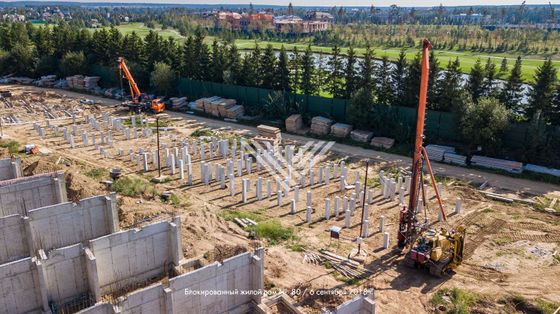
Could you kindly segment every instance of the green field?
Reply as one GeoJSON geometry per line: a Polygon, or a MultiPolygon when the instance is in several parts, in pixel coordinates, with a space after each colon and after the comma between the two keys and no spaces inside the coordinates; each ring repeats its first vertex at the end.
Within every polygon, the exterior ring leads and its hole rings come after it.
{"type": "MultiPolygon", "coordinates": [[[[487,58],[491,58],[499,69],[501,62],[505,56],[508,60],[508,67],[511,69],[518,55],[513,54],[503,53],[490,54],[444,50],[442,51],[434,51],[440,62],[440,66],[445,67],[449,61],[459,57],[462,73],[469,73],[478,58],[481,58],[485,63],[487,58]]],[[[531,82],[536,68],[544,62],[543,56],[524,55],[523,60],[522,74],[524,81],[531,82]]],[[[117,26],[117,28],[126,34],[136,32],[139,36],[143,37],[147,35],[150,29],[146,27],[143,23],[130,23],[117,26]]],[[[292,50],[296,45],[301,52],[307,48],[307,44],[301,43],[286,43],[267,41],[257,41],[261,47],[271,44],[276,49],[280,49],[282,45],[288,50],[292,50]]],[[[394,48],[388,49],[374,46],[375,50],[375,55],[378,59],[386,55],[391,60],[396,60],[401,50],[394,48]]],[[[171,29],[162,30],[159,26],[154,29],[160,35],[166,37],[170,36],[178,40],[186,39],[175,30],[171,29]]],[[[241,39],[237,39],[236,44],[240,50],[252,50],[255,46],[256,40],[241,39]]],[[[315,46],[310,46],[314,52],[327,54],[331,52],[331,47],[315,46]]],[[[409,48],[406,53],[407,59],[413,59],[418,51],[409,48]]],[[[555,66],[559,71],[558,75],[560,79],[560,60],[555,58],[553,62],[555,66]]],[[[360,56],[364,54],[366,48],[356,48],[355,51],[360,56]]],[[[210,43],[215,39],[209,35],[204,41],[210,43]]],[[[341,48],[341,53],[346,53],[348,48],[341,48]]]]}

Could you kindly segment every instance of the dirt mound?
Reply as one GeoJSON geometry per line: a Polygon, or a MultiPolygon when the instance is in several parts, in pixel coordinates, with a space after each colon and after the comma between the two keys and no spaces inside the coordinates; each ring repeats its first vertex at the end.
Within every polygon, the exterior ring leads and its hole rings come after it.
{"type": "Polygon", "coordinates": [[[243,245],[234,245],[220,244],[215,246],[213,251],[209,251],[205,256],[206,260],[210,263],[217,261],[221,263],[226,259],[231,257],[248,251],[247,247],[243,245]]]}

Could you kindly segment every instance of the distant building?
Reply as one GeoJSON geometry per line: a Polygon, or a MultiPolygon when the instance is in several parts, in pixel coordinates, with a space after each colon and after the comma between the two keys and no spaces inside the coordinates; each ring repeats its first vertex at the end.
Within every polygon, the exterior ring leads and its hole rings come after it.
{"type": "Polygon", "coordinates": [[[306,12],[305,19],[310,20],[327,22],[331,23],[335,20],[332,14],[326,12],[316,11],[312,11],[307,13],[306,12]]]}
{"type": "Polygon", "coordinates": [[[3,15],[2,16],[2,20],[12,22],[23,22],[27,19],[26,18],[24,15],[16,14],[5,14],[3,15]]]}
{"type": "Polygon", "coordinates": [[[324,12],[313,12],[306,15],[306,19],[293,15],[288,15],[275,17],[271,14],[263,12],[255,13],[246,13],[226,12],[223,11],[214,13],[215,27],[219,29],[227,29],[256,32],[271,31],[293,34],[297,33],[302,34],[326,31],[333,19],[332,15],[324,12]]]}
{"type": "Polygon", "coordinates": [[[229,28],[233,30],[254,31],[258,31],[273,30],[273,15],[264,12],[249,14],[251,13],[245,13],[241,14],[234,12],[218,12],[214,14],[215,22],[215,27],[223,29],[224,28],[229,28]]]}
{"type": "Polygon", "coordinates": [[[330,22],[314,20],[310,21],[306,20],[294,15],[287,15],[285,16],[279,16],[274,19],[274,25],[275,31],[279,33],[296,34],[305,34],[326,31],[328,28],[330,22]]]}

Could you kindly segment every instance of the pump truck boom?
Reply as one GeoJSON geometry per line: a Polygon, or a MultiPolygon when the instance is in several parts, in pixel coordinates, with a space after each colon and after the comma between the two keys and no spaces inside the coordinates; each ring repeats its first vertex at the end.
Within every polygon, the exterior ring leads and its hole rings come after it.
{"type": "Polygon", "coordinates": [[[462,225],[451,229],[447,223],[447,219],[442,201],[436,183],[426,150],[423,146],[425,117],[429,74],[429,51],[432,47],[428,40],[424,40],[423,44],[419,101],[417,112],[417,125],[408,206],[404,206],[400,212],[398,238],[398,245],[400,249],[410,248],[404,260],[407,265],[419,268],[428,268],[432,275],[439,276],[459,266],[462,261],[465,236],[465,229],[462,225]],[[426,192],[424,188],[424,168],[426,168],[435,192],[442,221],[450,228],[427,229],[428,223],[426,214],[424,224],[419,223],[417,215],[419,211],[418,201],[422,196],[424,206],[427,206],[426,192]]]}
{"type": "Polygon", "coordinates": [[[122,79],[124,78],[128,81],[131,95],[131,100],[123,102],[123,105],[126,105],[130,111],[139,112],[148,112],[159,113],[164,112],[165,106],[162,100],[158,98],[150,100],[146,94],[141,92],[125,62],[124,58],[119,57],[117,61],[118,63],[120,79],[121,79],[121,88],[122,86],[122,79]]]}

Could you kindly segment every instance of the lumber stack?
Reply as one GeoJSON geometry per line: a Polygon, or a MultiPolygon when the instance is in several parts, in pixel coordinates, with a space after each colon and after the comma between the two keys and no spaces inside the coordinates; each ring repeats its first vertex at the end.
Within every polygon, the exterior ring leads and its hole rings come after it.
{"type": "Polygon", "coordinates": [[[187,108],[188,102],[186,97],[173,97],[169,99],[171,102],[171,108],[174,110],[182,110],[187,108]]]}
{"type": "Polygon", "coordinates": [[[84,85],[85,89],[90,90],[99,88],[98,83],[101,77],[97,76],[86,77],[88,76],[84,77],[84,85]]]}
{"type": "Polygon", "coordinates": [[[373,132],[362,130],[355,130],[351,132],[351,139],[357,142],[368,143],[370,142],[373,136],[373,132]]]}
{"type": "Polygon", "coordinates": [[[331,126],[331,134],[336,137],[342,138],[346,138],[349,135],[353,128],[352,126],[347,124],[341,123],[336,123],[331,126]]]}
{"type": "Polygon", "coordinates": [[[463,166],[467,166],[467,157],[453,152],[445,152],[443,159],[444,162],[450,164],[463,166]]]}
{"type": "Polygon", "coordinates": [[[373,138],[370,143],[372,146],[385,149],[389,149],[394,145],[395,141],[394,139],[386,137],[373,137],[373,138]]]}
{"type": "Polygon", "coordinates": [[[329,134],[330,133],[333,122],[332,120],[324,117],[318,116],[313,118],[312,117],[311,129],[311,133],[320,136],[325,136],[329,134]]]}
{"type": "Polygon", "coordinates": [[[487,157],[481,156],[476,156],[476,155],[472,157],[471,162],[472,165],[479,166],[487,168],[503,170],[508,172],[515,173],[521,173],[523,170],[523,164],[520,162],[506,160],[487,157]]]}
{"type": "Polygon", "coordinates": [[[276,146],[280,144],[281,140],[281,133],[280,129],[275,127],[264,125],[258,125],[257,128],[258,135],[253,140],[263,145],[267,145],[265,144],[268,143],[273,146],[276,146]]]}
{"type": "Polygon", "coordinates": [[[295,133],[299,133],[303,128],[303,119],[301,115],[302,114],[294,114],[290,116],[285,120],[286,129],[288,132],[295,133]]]}
{"type": "Polygon", "coordinates": [[[445,152],[446,153],[453,153],[455,152],[455,148],[450,146],[447,146],[430,144],[425,147],[429,157],[431,161],[436,161],[440,162],[443,161],[445,152]]]}
{"type": "Polygon", "coordinates": [[[234,105],[226,110],[223,116],[227,118],[234,119],[236,119],[244,115],[244,107],[241,105],[234,105]]]}
{"type": "Polygon", "coordinates": [[[320,264],[328,262],[334,269],[342,275],[347,278],[354,278],[359,279],[364,278],[371,274],[371,271],[363,267],[357,262],[342,256],[337,255],[329,251],[325,250],[322,250],[318,252],[306,251],[304,254],[304,262],[312,264],[320,264]]]}
{"type": "Polygon", "coordinates": [[[232,99],[227,99],[217,96],[213,96],[206,98],[202,98],[195,101],[196,105],[195,110],[204,112],[213,116],[218,117],[223,117],[230,118],[234,119],[244,114],[244,110],[243,106],[236,106],[236,100],[232,99]]]}
{"type": "Polygon", "coordinates": [[[84,89],[85,84],[83,75],[76,75],[72,76],[66,77],[66,80],[69,88],[74,89],[84,89]]]}

